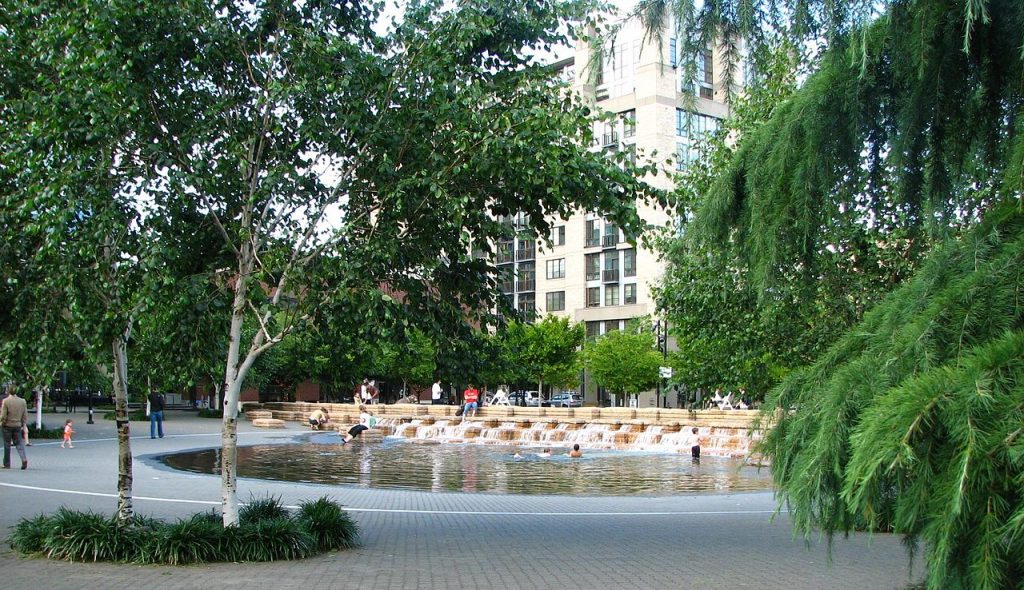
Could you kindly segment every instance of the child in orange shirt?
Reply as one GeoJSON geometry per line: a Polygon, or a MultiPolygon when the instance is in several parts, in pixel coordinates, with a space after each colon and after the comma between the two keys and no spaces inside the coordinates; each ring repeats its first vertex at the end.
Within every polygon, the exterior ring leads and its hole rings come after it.
{"type": "Polygon", "coordinates": [[[69,448],[73,448],[73,444],[71,444],[71,436],[74,432],[73,427],[72,429],[73,420],[67,419],[65,424],[63,440],[60,448],[65,448],[65,444],[67,444],[69,448]]]}

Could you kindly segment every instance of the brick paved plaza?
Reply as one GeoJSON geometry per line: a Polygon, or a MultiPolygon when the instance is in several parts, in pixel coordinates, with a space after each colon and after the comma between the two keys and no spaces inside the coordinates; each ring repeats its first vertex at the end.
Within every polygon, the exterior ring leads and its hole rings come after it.
{"type": "MultiPolygon", "coordinates": [[[[238,497],[276,495],[292,505],[303,499],[329,495],[346,506],[361,527],[362,548],[293,562],[175,567],[68,563],[18,557],[5,544],[0,551],[0,573],[5,588],[34,589],[179,588],[193,590],[214,587],[256,589],[320,588],[483,589],[605,588],[760,589],[892,589],[905,587],[910,580],[909,561],[898,537],[858,535],[836,541],[830,564],[823,540],[807,546],[802,539],[794,539],[786,515],[770,520],[775,503],[770,493],[637,498],[489,495],[344,488],[241,479],[238,497]]],[[[88,426],[84,412],[75,417],[75,449],[61,449],[58,441],[37,440],[29,449],[29,470],[0,470],[0,490],[5,508],[0,518],[4,535],[20,517],[53,511],[61,506],[112,513],[116,503],[116,442],[113,422],[100,420],[88,426]]],[[[164,452],[218,446],[220,422],[170,410],[165,426],[168,437],[151,441],[146,423],[133,423],[134,495],[138,513],[174,519],[220,505],[220,477],[170,471],[156,464],[151,457],[164,452]]],[[[260,430],[241,422],[239,444],[287,443],[307,432],[297,422],[284,430],[260,430]]],[[[62,424],[65,414],[45,415],[47,426],[62,424]]]]}

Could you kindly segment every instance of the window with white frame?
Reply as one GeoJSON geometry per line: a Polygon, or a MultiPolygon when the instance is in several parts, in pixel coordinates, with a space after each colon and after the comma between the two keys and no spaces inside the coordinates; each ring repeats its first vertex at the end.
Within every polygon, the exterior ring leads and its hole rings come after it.
{"type": "Polygon", "coordinates": [[[552,227],[551,234],[551,240],[553,246],[560,246],[565,245],[566,227],[563,225],[552,227]]]}
{"type": "Polygon", "coordinates": [[[550,312],[557,311],[564,311],[565,307],[565,291],[557,291],[555,292],[550,292],[546,293],[546,311],[550,312]]]}
{"type": "Polygon", "coordinates": [[[636,276],[636,250],[634,249],[623,250],[623,276],[629,277],[636,276]]]}
{"type": "Polygon", "coordinates": [[[619,286],[615,283],[614,285],[605,285],[605,295],[604,306],[614,306],[619,305],[619,286]]]}
{"type": "Polygon", "coordinates": [[[636,289],[637,285],[633,283],[623,285],[623,302],[627,305],[636,304],[637,300],[637,291],[636,289]]]}
{"type": "Polygon", "coordinates": [[[563,258],[555,259],[546,261],[547,268],[546,279],[556,279],[565,278],[565,259],[563,258]]]}

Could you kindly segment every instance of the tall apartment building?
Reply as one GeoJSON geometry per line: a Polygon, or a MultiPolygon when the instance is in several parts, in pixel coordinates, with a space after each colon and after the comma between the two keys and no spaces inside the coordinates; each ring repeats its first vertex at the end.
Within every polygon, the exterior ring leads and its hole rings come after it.
{"type": "MultiPolygon", "coordinates": [[[[596,72],[586,65],[596,62],[587,43],[578,43],[574,57],[555,64],[578,92],[601,110],[618,114],[614,123],[599,123],[594,149],[648,154],[656,151],[660,161],[673,154],[677,168],[685,167],[692,157],[691,147],[699,136],[714,130],[728,111],[721,76],[721,58],[712,47],[697,57],[697,79],[684,79],[682,63],[676,63],[676,40],[667,37],[660,52],[652,40],[645,41],[641,24],[632,22],[621,30],[614,42],[614,53],[598,59],[596,72]]],[[[503,271],[503,289],[520,311],[565,316],[585,324],[588,338],[624,328],[631,319],[657,312],[650,289],[661,277],[665,266],[655,252],[627,242],[617,226],[591,212],[579,212],[567,220],[554,221],[550,247],[528,238],[500,244],[498,262],[503,271]]],[[[664,227],[671,221],[668,213],[658,208],[638,204],[640,216],[651,225],[664,227]]],[[[583,385],[585,402],[606,401],[591,381],[583,385]]],[[[652,180],[663,188],[671,188],[671,179],[662,174],[652,180]]],[[[640,406],[655,405],[654,395],[641,395],[640,406]]]]}

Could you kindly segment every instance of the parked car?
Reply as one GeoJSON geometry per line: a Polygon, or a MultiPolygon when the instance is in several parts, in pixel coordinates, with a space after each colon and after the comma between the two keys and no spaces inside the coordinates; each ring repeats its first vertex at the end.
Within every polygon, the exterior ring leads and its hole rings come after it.
{"type": "Polygon", "coordinates": [[[512,405],[518,406],[539,407],[540,403],[540,399],[537,391],[526,391],[520,390],[509,393],[509,399],[512,405]]]}
{"type": "Polygon", "coordinates": [[[555,407],[581,407],[583,403],[582,395],[572,392],[562,392],[552,396],[550,402],[550,406],[555,407]]]}

